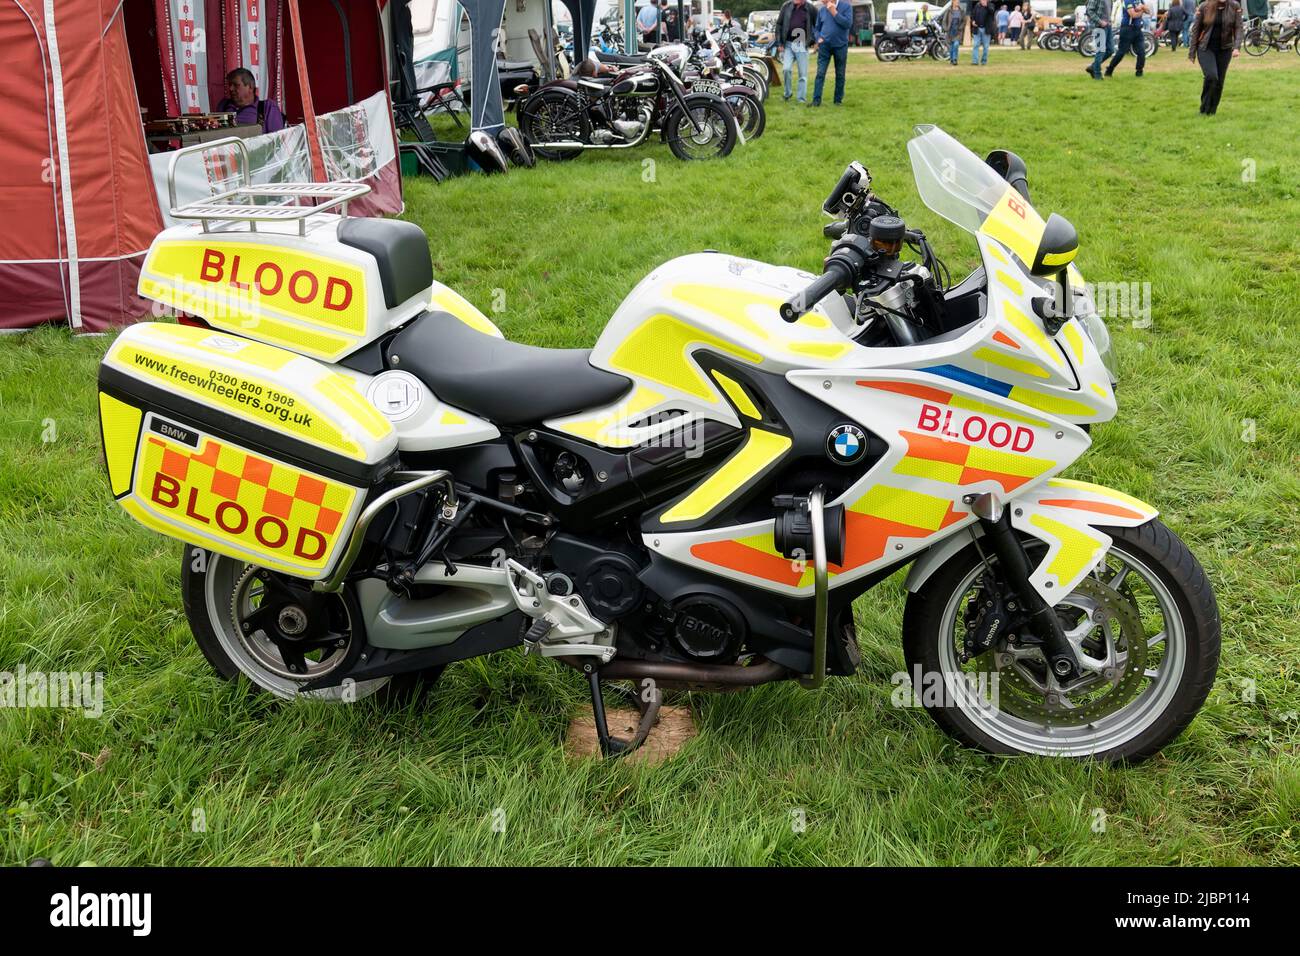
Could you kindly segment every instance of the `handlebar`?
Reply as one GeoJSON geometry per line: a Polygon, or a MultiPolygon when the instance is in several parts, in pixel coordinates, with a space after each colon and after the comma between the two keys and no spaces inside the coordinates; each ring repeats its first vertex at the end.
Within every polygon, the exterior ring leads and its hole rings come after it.
{"type": "Polygon", "coordinates": [[[849,264],[833,258],[827,260],[823,274],[779,307],[781,318],[788,323],[795,323],[805,314],[810,311],[823,299],[838,289],[851,283],[854,277],[855,271],[849,264]]]}

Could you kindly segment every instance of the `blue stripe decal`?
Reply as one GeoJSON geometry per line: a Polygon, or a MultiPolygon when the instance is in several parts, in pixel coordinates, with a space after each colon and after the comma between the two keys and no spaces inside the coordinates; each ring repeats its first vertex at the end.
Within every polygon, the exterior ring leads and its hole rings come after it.
{"type": "Polygon", "coordinates": [[[986,377],[974,372],[951,365],[941,365],[921,368],[917,370],[926,372],[950,379],[988,391],[1003,397],[1008,397],[1013,389],[1010,384],[986,377]]]}

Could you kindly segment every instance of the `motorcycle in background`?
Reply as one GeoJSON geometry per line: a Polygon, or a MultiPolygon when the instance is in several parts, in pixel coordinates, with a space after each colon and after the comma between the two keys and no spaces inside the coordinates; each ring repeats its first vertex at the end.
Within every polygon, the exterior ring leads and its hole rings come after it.
{"type": "Polygon", "coordinates": [[[690,160],[721,158],[730,154],[741,135],[737,120],[718,85],[702,82],[690,89],[666,59],[651,54],[644,62],[604,71],[595,55],[586,58],[572,77],[550,81],[531,93],[525,88],[518,93],[526,98],[518,110],[519,126],[537,153],[547,159],[569,159],[586,149],[627,149],[644,143],[656,128],[677,159],[690,160]]]}
{"type": "Polygon", "coordinates": [[[942,37],[938,25],[932,20],[908,30],[900,31],[887,31],[876,34],[873,45],[877,58],[885,62],[893,62],[906,59],[919,59],[927,55],[936,61],[946,57],[947,46],[942,37]]]}

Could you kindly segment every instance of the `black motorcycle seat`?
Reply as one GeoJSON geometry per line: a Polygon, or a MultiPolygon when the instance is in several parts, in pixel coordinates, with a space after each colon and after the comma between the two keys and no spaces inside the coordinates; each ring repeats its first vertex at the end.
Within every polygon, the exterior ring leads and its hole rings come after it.
{"type": "Polygon", "coordinates": [[[632,66],[645,64],[647,61],[647,55],[633,55],[612,53],[596,52],[596,56],[600,61],[611,64],[632,66]]]}
{"type": "Polygon", "coordinates": [[[408,371],[424,382],[439,399],[497,424],[512,426],[537,423],[545,419],[608,405],[625,393],[633,383],[627,378],[590,365],[591,350],[542,348],[517,343],[479,331],[447,312],[431,311],[420,316],[390,339],[385,352],[389,367],[408,371]]]}

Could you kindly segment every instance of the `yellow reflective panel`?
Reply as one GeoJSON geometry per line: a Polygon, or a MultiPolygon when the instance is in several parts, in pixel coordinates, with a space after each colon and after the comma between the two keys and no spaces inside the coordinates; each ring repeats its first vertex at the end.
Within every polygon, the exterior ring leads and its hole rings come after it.
{"type": "Polygon", "coordinates": [[[693,521],[704,517],[743,488],[751,480],[763,472],[791,447],[792,441],[787,436],[759,429],[751,429],[744,445],[718,469],[661,517],[661,523],[693,521]]]}
{"type": "Polygon", "coordinates": [[[1077,527],[1037,514],[1030,517],[1030,523],[1060,543],[1060,549],[1047,566],[1046,572],[1056,578],[1059,584],[1072,581],[1092,565],[1102,549],[1103,542],[1077,527]]]}
{"type": "Polygon", "coordinates": [[[142,415],[141,410],[101,392],[99,396],[101,430],[105,456],[112,492],[116,498],[130,491],[130,480],[142,415]]]}
{"type": "Polygon", "coordinates": [[[762,415],[752,401],[743,386],[715,369],[712,374],[736,407],[742,414],[754,419],[761,419],[762,415]]]}
{"type": "Polygon", "coordinates": [[[616,349],[610,359],[610,367],[630,375],[643,377],[666,387],[676,389],[710,403],[720,401],[715,390],[703,376],[686,350],[693,345],[702,345],[755,364],[760,364],[763,358],[759,354],[731,344],[720,338],[670,315],[658,314],[645,321],[616,349]]]}
{"type": "Polygon", "coordinates": [[[1039,363],[998,352],[986,347],[982,347],[975,350],[972,354],[973,358],[1006,368],[1022,374],[1037,378],[1049,378],[1051,373],[1039,363]]]}

